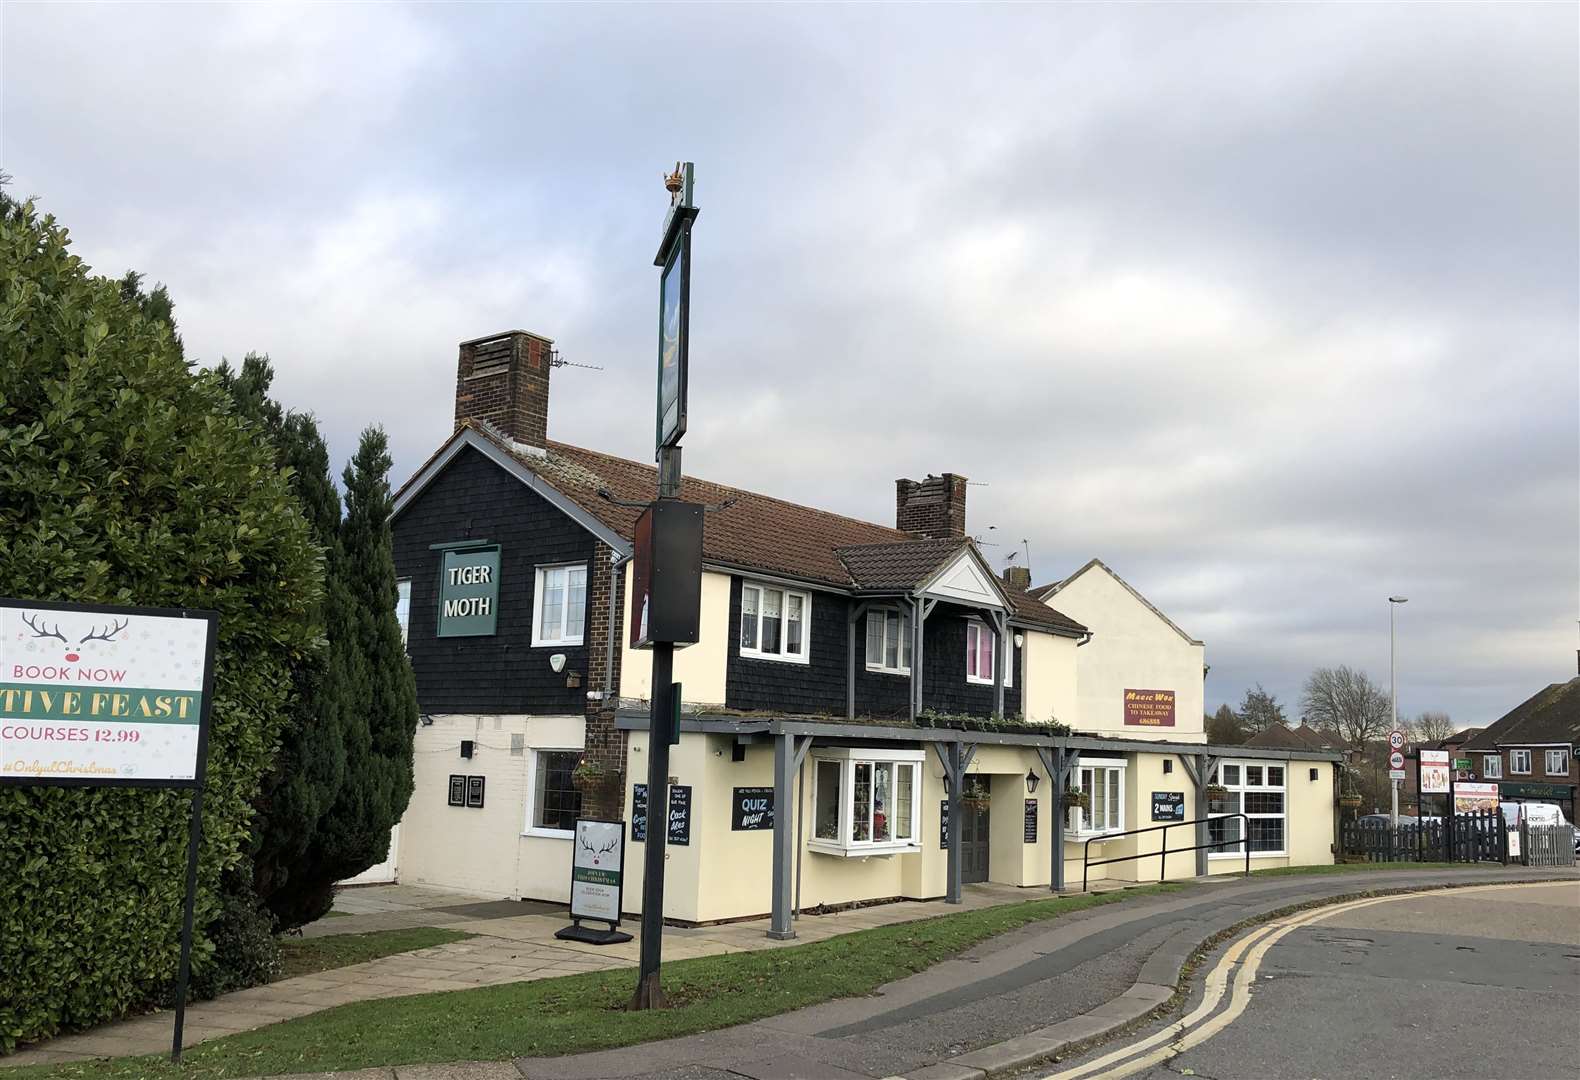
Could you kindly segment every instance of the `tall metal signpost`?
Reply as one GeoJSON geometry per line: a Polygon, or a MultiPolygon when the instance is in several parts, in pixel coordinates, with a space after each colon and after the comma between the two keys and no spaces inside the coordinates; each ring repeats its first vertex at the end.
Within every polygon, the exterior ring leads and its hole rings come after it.
{"type": "Polygon", "coordinates": [[[656,408],[657,497],[639,519],[634,541],[630,633],[631,647],[652,649],[647,791],[648,821],[645,842],[639,978],[630,1007],[632,1011],[665,1006],[660,978],[665,864],[669,813],[669,750],[679,738],[681,686],[673,681],[673,649],[698,641],[704,506],[681,501],[681,441],[687,427],[690,248],[691,227],[699,212],[693,203],[693,165],[687,161],[665,178],[670,203],[654,265],[661,267],[659,317],[659,359],[656,408]]]}
{"type": "Polygon", "coordinates": [[[189,826],[171,1060],[180,1063],[194,928],[194,914],[218,616],[216,612],[0,599],[0,764],[0,785],[171,788],[191,791],[189,826]]]}
{"type": "Polygon", "coordinates": [[[1397,689],[1395,665],[1395,609],[1399,605],[1407,602],[1407,598],[1400,596],[1389,596],[1390,625],[1390,690],[1391,728],[1389,736],[1390,757],[1391,827],[1397,829],[1400,782],[1405,778],[1403,751],[1406,739],[1398,724],[1397,707],[1397,689]]]}

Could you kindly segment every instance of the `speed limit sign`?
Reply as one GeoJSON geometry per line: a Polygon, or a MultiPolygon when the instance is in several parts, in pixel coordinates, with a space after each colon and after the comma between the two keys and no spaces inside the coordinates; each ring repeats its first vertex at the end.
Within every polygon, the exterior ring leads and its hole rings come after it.
{"type": "Polygon", "coordinates": [[[1406,741],[1404,733],[1400,730],[1396,729],[1389,733],[1388,740],[1390,748],[1395,751],[1402,750],[1406,741]]]}

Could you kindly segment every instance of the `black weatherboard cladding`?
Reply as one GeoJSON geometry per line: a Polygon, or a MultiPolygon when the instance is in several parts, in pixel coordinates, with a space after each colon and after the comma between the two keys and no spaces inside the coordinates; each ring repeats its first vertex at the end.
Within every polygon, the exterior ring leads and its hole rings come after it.
{"type": "MultiPolygon", "coordinates": [[[[742,578],[731,579],[729,646],[727,652],[726,707],[739,710],[842,716],[846,710],[846,673],[848,662],[848,613],[853,603],[847,598],[819,592],[811,592],[810,661],[807,665],[741,656],[739,646],[742,578]]],[[[993,686],[965,682],[966,610],[941,603],[926,621],[924,649],[924,707],[932,710],[987,716],[993,711],[993,686]]],[[[865,669],[865,620],[857,624],[856,701],[858,715],[877,718],[907,718],[910,678],[865,669]]],[[[1019,713],[1021,697],[1018,685],[1005,688],[1005,714],[1019,713]]]]}
{"type": "Polygon", "coordinates": [[[420,711],[432,713],[578,714],[584,711],[588,658],[586,646],[531,647],[535,567],[544,564],[583,562],[593,574],[594,538],[585,529],[497,465],[472,449],[465,449],[396,517],[393,527],[396,574],[413,582],[408,647],[416,677],[420,711]],[[497,632],[494,636],[436,638],[436,602],[441,552],[429,548],[431,544],[481,539],[501,545],[497,632]],[[554,653],[566,654],[565,671],[555,675],[548,663],[554,653]],[[567,674],[582,673],[582,687],[566,687],[567,674]]]}

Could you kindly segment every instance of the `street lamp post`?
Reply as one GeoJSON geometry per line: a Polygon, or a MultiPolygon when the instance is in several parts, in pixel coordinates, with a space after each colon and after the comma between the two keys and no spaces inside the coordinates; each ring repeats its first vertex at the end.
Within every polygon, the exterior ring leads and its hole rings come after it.
{"type": "MultiPolygon", "coordinates": [[[[1395,654],[1395,610],[1397,606],[1407,602],[1407,598],[1400,596],[1388,597],[1390,617],[1390,673],[1391,731],[1398,731],[1397,692],[1395,654]]],[[[1399,780],[1391,778],[1391,825],[1395,830],[1398,826],[1399,780]]]]}

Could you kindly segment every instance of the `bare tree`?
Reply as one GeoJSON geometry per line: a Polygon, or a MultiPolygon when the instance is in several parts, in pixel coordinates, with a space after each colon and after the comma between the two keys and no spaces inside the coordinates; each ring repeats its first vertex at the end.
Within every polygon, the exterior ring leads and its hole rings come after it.
{"type": "Polygon", "coordinates": [[[1456,727],[1448,713],[1440,711],[1423,711],[1408,726],[1413,742],[1433,742],[1448,738],[1455,733],[1456,727]]]}
{"type": "Polygon", "coordinates": [[[1390,720],[1390,700],[1387,693],[1364,672],[1341,665],[1335,668],[1319,668],[1309,676],[1302,691],[1301,704],[1303,719],[1314,727],[1337,730],[1351,749],[1358,753],[1364,751],[1370,743],[1386,734],[1390,720]]]}

